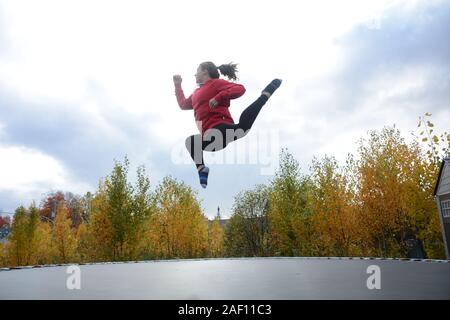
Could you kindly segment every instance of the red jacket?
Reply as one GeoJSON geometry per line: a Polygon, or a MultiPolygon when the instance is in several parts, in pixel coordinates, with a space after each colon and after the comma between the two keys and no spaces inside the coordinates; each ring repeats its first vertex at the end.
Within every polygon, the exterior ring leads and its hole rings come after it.
{"type": "Polygon", "coordinates": [[[202,136],[208,129],[212,128],[221,123],[234,124],[233,119],[229,111],[230,99],[234,99],[240,97],[245,93],[245,89],[243,85],[227,81],[223,79],[210,79],[197,89],[186,99],[180,84],[175,86],[175,92],[178,103],[182,110],[189,110],[193,109],[197,126],[202,136]],[[213,97],[219,104],[214,108],[209,108],[209,102],[213,97]]]}

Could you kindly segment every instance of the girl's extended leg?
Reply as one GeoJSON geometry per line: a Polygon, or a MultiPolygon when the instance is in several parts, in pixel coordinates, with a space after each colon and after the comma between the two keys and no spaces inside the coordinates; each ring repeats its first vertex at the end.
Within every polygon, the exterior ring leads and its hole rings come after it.
{"type": "Polygon", "coordinates": [[[217,129],[222,132],[222,133],[225,138],[225,142],[223,148],[225,148],[229,143],[245,136],[251,128],[259,113],[262,108],[276,89],[281,85],[281,80],[275,78],[262,92],[261,96],[243,111],[239,119],[239,123],[231,125],[229,124],[221,124],[215,127],[217,129]]]}

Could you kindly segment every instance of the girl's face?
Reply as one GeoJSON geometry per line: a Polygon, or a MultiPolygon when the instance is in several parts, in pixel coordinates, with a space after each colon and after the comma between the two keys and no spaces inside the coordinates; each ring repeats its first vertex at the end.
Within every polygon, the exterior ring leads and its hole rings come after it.
{"type": "Polygon", "coordinates": [[[207,74],[207,70],[202,69],[202,68],[203,67],[199,66],[195,75],[197,85],[198,84],[202,84],[204,81],[207,74]]]}

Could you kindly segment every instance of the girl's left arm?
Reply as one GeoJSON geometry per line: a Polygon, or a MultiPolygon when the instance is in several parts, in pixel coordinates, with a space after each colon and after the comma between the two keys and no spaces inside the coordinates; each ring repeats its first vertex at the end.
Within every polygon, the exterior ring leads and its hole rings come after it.
{"type": "Polygon", "coordinates": [[[227,100],[234,99],[238,98],[244,94],[246,90],[244,86],[243,85],[227,81],[223,79],[218,79],[215,84],[216,90],[217,88],[218,94],[213,98],[220,104],[222,101],[227,100]]]}

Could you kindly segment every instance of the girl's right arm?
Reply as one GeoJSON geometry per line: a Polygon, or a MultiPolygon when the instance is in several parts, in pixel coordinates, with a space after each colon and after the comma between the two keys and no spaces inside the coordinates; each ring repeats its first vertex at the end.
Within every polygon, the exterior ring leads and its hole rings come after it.
{"type": "Polygon", "coordinates": [[[193,109],[192,104],[192,95],[190,96],[186,99],[183,91],[181,87],[181,85],[182,79],[180,75],[174,75],[173,78],[174,83],[175,87],[175,92],[177,100],[179,107],[183,110],[191,110],[193,109]]]}

